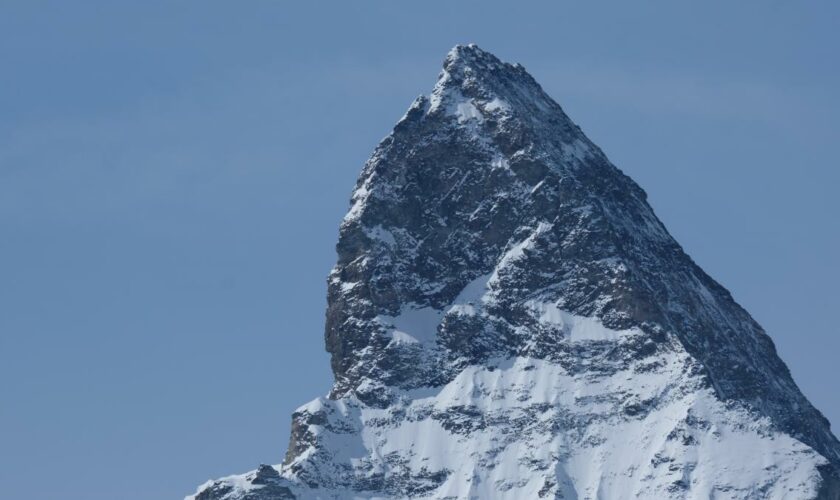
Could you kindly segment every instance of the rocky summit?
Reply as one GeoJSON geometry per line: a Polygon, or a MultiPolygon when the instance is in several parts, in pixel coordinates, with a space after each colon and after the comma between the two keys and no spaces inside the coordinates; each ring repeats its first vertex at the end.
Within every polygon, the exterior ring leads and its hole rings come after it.
{"type": "Polygon", "coordinates": [[[328,396],[303,405],[293,414],[290,443],[283,462],[203,484],[190,500],[218,500],[423,498],[576,499],[840,499],[840,445],[825,418],[801,393],[768,336],[731,295],[693,262],[654,214],[642,189],[613,165],[520,65],[505,63],[472,44],[451,49],[431,95],[418,97],[365,164],[340,227],[336,264],[329,276],[325,338],[336,382],[328,396]]]}

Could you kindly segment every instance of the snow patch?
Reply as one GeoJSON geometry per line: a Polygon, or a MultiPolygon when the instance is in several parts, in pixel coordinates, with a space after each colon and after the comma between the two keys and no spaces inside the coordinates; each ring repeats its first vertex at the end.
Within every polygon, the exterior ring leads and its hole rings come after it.
{"type": "Polygon", "coordinates": [[[593,155],[593,150],[590,145],[579,139],[575,139],[573,142],[564,144],[564,153],[580,161],[582,161],[593,155]]]}
{"type": "Polygon", "coordinates": [[[491,161],[491,167],[494,169],[508,169],[510,168],[508,160],[504,156],[498,155],[491,161]]]}
{"type": "Polygon", "coordinates": [[[638,333],[638,330],[613,330],[603,325],[597,318],[578,316],[561,309],[554,304],[532,300],[526,302],[525,306],[535,314],[537,320],[542,324],[561,329],[571,342],[598,341],[614,341],[623,335],[638,333]]]}
{"type": "Polygon", "coordinates": [[[452,303],[454,304],[475,304],[480,303],[489,290],[488,283],[493,274],[489,273],[488,274],[482,275],[469,282],[462,290],[452,303]]]}
{"type": "Polygon", "coordinates": [[[484,109],[489,112],[508,111],[510,110],[510,106],[507,102],[496,97],[484,105],[484,109]]]}
{"type": "Polygon", "coordinates": [[[455,113],[458,118],[459,123],[463,123],[472,120],[483,121],[483,116],[476,106],[469,100],[464,100],[466,101],[458,102],[455,106],[455,113]]]}
{"type": "Polygon", "coordinates": [[[428,343],[436,341],[437,328],[443,318],[443,312],[431,307],[413,308],[409,306],[404,308],[398,316],[379,315],[376,318],[380,323],[391,327],[390,334],[393,340],[398,343],[428,343]]]}
{"type": "Polygon", "coordinates": [[[380,225],[377,225],[371,228],[365,227],[364,230],[365,233],[369,238],[383,242],[389,246],[393,246],[396,244],[396,240],[391,232],[380,225]]]}
{"type": "Polygon", "coordinates": [[[353,193],[351,199],[352,203],[353,203],[350,209],[344,218],[344,222],[348,222],[356,219],[360,216],[365,204],[365,203],[370,195],[369,184],[370,179],[366,179],[353,193]]]}
{"type": "Polygon", "coordinates": [[[512,246],[500,259],[490,279],[491,283],[498,280],[499,271],[511,265],[523,257],[527,249],[532,248],[535,242],[540,235],[550,230],[554,225],[544,222],[540,222],[534,230],[528,237],[512,246]]]}

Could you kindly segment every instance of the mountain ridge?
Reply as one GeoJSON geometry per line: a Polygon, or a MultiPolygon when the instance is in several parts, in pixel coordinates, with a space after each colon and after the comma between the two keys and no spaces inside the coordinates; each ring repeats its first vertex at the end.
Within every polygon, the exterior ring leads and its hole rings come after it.
{"type": "Polygon", "coordinates": [[[676,498],[783,498],[794,490],[800,498],[840,498],[837,477],[840,447],[826,419],[802,396],[768,336],[731,295],[693,262],[653,213],[641,188],[615,167],[521,66],[505,63],[474,45],[458,45],[450,51],[431,95],[418,97],[364,166],[339,232],[337,264],[329,276],[325,339],[336,381],[330,394],[295,411],[285,463],[203,485],[194,499],[427,497],[442,498],[498,497],[613,498],[625,494],[676,498]],[[635,448],[627,449],[616,429],[633,438],[635,448]]]}

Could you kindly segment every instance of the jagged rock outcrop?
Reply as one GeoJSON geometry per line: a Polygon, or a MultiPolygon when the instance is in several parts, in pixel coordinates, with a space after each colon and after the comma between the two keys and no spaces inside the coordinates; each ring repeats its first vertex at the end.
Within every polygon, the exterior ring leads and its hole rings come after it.
{"type": "Polygon", "coordinates": [[[337,264],[329,276],[326,341],[336,382],[328,397],[315,400],[294,412],[289,449],[283,464],[207,483],[194,495],[197,500],[308,498],[634,498],[725,499],[840,498],[840,446],[824,417],[801,394],[765,332],[730,295],[691,260],[655,216],[642,189],[618,170],[521,66],[504,63],[473,45],[454,47],[431,95],[419,97],[365,165],[340,230],[337,264]]]}

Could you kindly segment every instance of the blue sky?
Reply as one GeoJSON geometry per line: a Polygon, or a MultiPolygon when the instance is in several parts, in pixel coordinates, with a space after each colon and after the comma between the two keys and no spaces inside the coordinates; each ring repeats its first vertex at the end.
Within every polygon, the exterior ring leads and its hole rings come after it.
{"type": "Polygon", "coordinates": [[[475,42],[504,59],[523,64],[612,160],[647,191],[654,209],[695,260],[728,288],[768,331],[805,394],[840,427],[837,357],[840,346],[835,310],[840,299],[839,157],[840,130],[839,8],[835,2],[560,2],[426,2],[403,8],[396,2],[107,2],[9,1],[0,6],[0,458],[0,489],[7,498],[90,500],[180,498],[207,479],[283,460],[291,410],[328,390],[331,380],[323,339],[326,275],[333,262],[337,228],[362,163],[416,96],[430,91],[445,53],[456,43],[475,42]]]}

